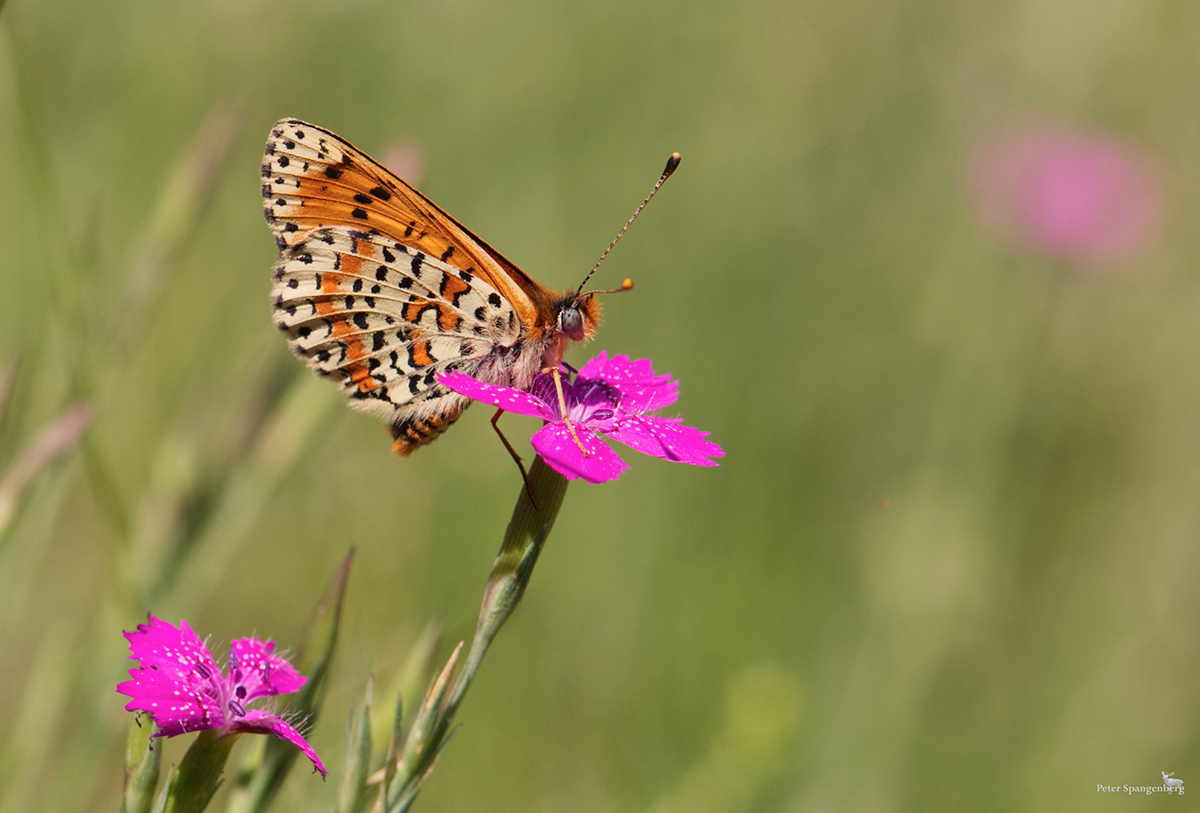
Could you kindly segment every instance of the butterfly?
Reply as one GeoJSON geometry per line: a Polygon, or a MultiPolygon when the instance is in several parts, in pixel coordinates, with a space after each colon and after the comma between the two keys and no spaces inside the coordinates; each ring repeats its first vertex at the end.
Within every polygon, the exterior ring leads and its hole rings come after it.
{"type": "Polygon", "coordinates": [[[438,438],[472,401],[437,382],[436,374],[454,369],[488,383],[527,391],[540,371],[557,370],[569,343],[589,341],[602,321],[595,292],[547,290],[405,181],[334,133],[295,119],[283,119],[270,130],[261,170],[264,213],[280,252],[271,293],[275,325],[285,335],[292,351],[319,375],[334,378],[352,407],[390,422],[394,453],[405,456],[438,438]]]}

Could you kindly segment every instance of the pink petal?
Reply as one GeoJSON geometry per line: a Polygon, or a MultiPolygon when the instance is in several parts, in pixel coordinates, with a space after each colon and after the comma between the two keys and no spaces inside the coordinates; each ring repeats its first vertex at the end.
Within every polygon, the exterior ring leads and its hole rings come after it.
{"type": "Polygon", "coordinates": [[[296,692],[308,681],[287,660],[280,656],[272,654],[276,643],[251,637],[232,640],[230,648],[230,684],[245,686],[247,695],[238,701],[244,704],[256,698],[296,692]]]}
{"type": "Polygon", "coordinates": [[[151,714],[161,729],[160,736],[170,736],[223,725],[225,718],[225,678],[206,646],[183,620],[180,628],[150,616],[150,623],[139,625],[135,632],[124,633],[130,643],[131,658],[138,660],[143,668],[130,670],[131,679],[118,684],[117,692],[131,697],[125,709],[145,711],[151,714]]]}
{"type": "Polygon", "coordinates": [[[650,360],[644,358],[632,362],[626,355],[619,355],[609,358],[604,350],[586,364],[579,370],[579,378],[595,378],[602,379],[621,392],[621,408],[629,412],[647,412],[663,408],[678,400],[678,381],[672,381],[669,374],[655,375],[650,360]]]}
{"type": "Polygon", "coordinates": [[[725,453],[719,445],[705,439],[709,433],[683,425],[680,419],[645,416],[632,416],[622,421],[608,436],[642,453],[671,461],[703,466],[714,466],[719,465],[709,458],[723,457],[725,453]]]}
{"type": "Polygon", "coordinates": [[[588,361],[579,369],[578,373],[580,377],[589,378],[602,378],[605,365],[610,361],[606,350],[601,350],[598,355],[588,361]]]}
{"type": "Polygon", "coordinates": [[[247,733],[272,734],[278,739],[290,742],[298,748],[313,764],[316,770],[325,778],[327,773],[323,763],[314,750],[297,730],[277,715],[261,710],[251,710],[231,723],[229,727],[231,732],[247,733]]]}
{"type": "Polygon", "coordinates": [[[456,371],[437,373],[436,380],[453,391],[477,401],[500,407],[506,411],[550,420],[557,418],[557,413],[541,400],[528,393],[508,387],[487,384],[456,371]]]}
{"type": "Polygon", "coordinates": [[[176,675],[190,675],[199,665],[200,671],[221,676],[221,670],[205,644],[190,628],[185,619],[178,628],[168,622],[149,616],[150,624],[140,624],[135,632],[124,632],[130,644],[130,658],[139,661],[142,667],[176,675]]]}
{"type": "Polygon", "coordinates": [[[150,713],[161,730],[158,736],[171,736],[222,726],[226,721],[225,712],[220,703],[220,696],[210,682],[173,675],[152,669],[130,669],[132,679],[118,684],[116,691],[132,698],[125,708],[129,711],[142,711],[150,713]]]}
{"type": "Polygon", "coordinates": [[[531,437],[531,445],[551,467],[569,479],[583,478],[586,482],[599,483],[617,479],[629,467],[612,449],[588,432],[581,432],[579,438],[589,455],[584,455],[571,436],[563,422],[546,424],[531,437]]]}

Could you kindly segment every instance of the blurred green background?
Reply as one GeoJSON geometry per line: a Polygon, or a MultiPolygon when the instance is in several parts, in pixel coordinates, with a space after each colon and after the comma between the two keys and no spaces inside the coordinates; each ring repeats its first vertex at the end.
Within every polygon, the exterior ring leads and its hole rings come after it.
{"type": "MultiPolygon", "coordinates": [[[[328,127],[378,157],[397,142],[424,159],[419,188],[548,287],[576,285],[677,149],[684,164],[598,274],[601,286],[635,277],[635,292],[610,299],[598,342],[569,356],[578,365],[600,348],[650,359],[682,380],[681,414],[728,450],[719,469],[696,469],[625,455],[634,469],[613,485],[574,484],[523,605],[500,637],[459,715],[462,727],[415,807],[423,811],[806,811],[1179,809],[1185,799],[1097,792],[1096,784],[1160,785],[1160,770],[1200,783],[1200,548],[1200,198],[1200,6],[1189,0],[1096,0],[606,3],[207,0],[193,3],[9,0],[0,14],[0,355],[21,360],[0,432],[0,466],[68,403],[85,398],[95,411],[86,441],[29,486],[0,550],[0,810],[114,810],[127,715],[112,688],[128,667],[121,635],[151,611],[222,641],[255,632],[288,645],[349,546],[358,547],[334,679],[312,741],[335,771],[327,784],[296,770],[275,810],[329,810],[336,787],[346,707],[371,672],[385,684],[431,617],[445,621],[442,654],[473,631],[479,598],[520,481],[478,407],[432,447],[397,460],[381,423],[343,408],[334,388],[310,379],[271,326],[267,293],[275,250],[260,211],[258,161],[271,123],[289,115],[328,127]],[[980,140],[1022,116],[1111,131],[1153,152],[1164,179],[1166,218],[1158,239],[1138,255],[1094,273],[989,240],[970,208],[964,169],[980,140]]],[[[522,449],[533,423],[506,417],[509,435],[522,449]]],[[[169,741],[164,759],[178,762],[187,742],[169,741]]]]}

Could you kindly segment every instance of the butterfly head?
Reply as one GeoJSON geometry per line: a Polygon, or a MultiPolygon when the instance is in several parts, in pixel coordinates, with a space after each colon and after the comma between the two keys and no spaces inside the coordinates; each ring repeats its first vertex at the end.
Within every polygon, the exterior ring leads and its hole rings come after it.
{"type": "Polygon", "coordinates": [[[565,295],[556,311],[555,331],[560,335],[575,342],[585,342],[592,338],[601,320],[601,308],[593,292],[580,294],[576,292],[565,295]]]}

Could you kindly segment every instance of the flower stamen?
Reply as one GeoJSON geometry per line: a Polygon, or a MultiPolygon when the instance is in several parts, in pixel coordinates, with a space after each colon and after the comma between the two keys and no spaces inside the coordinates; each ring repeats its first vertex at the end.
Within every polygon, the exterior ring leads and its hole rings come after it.
{"type": "Polygon", "coordinates": [[[542,370],[543,373],[549,372],[553,379],[557,395],[560,412],[563,421],[571,437],[585,458],[591,457],[589,453],[580,440],[570,418],[561,378],[561,372],[558,365],[542,370]]]}

